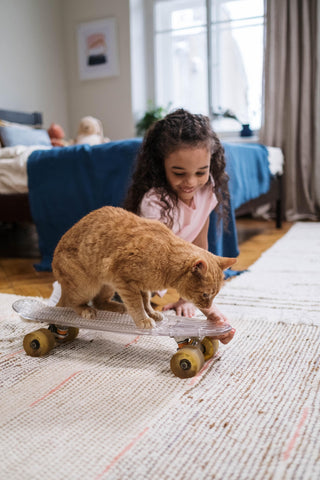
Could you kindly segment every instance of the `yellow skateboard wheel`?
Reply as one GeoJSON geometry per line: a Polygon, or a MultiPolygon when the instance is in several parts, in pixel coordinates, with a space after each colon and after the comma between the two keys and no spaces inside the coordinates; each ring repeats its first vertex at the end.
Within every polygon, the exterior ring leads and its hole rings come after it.
{"type": "Polygon", "coordinates": [[[212,339],[209,337],[205,337],[201,342],[202,350],[204,357],[205,361],[206,361],[212,358],[218,350],[219,348],[219,341],[216,339],[212,339]]]}
{"type": "Polygon", "coordinates": [[[73,340],[77,337],[79,332],[79,328],[73,327],[68,327],[68,334],[66,340],[67,341],[71,341],[73,340]]]}
{"type": "Polygon", "coordinates": [[[181,378],[187,378],[192,377],[198,373],[201,369],[204,364],[204,356],[198,347],[194,347],[190,346],[181,348],[172,356],[170,364],[172,372],[177,376],[181,378]]]}
{"type": "Polygon", "coordinates": [[[55,344],[55,338],[53,333],[45,328],[42,328],[38,330],[28,334],[24,337],[23,344],[24,349],[27,355],[34,357],[39,357],[44,355],[49,352],[54,348],[55,344]]]}

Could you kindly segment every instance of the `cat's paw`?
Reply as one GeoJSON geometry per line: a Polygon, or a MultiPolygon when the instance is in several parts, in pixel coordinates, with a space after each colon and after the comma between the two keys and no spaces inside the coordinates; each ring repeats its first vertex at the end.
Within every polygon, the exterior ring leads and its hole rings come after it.
{"type": "Polygon", "coordinates": [[[91,320],[96,318],[96,310],[93,308],[89,306],[82,308],[80,314],[83,318],[91,320]]]}
{"type": "Polygon", "coordinates": [[[137,327],[144,329],[150,329],[155,327],[155,324],[154,320],[148,317],[145,317],[138,322],[136,322],[137,327]]]}
{"type": "Polygon", "coordinates": [[[155,311],[151,313],[151,311],[149,314],[152,319],[156,321],[162,321],[164,317],[162,313],[155,311]]]}

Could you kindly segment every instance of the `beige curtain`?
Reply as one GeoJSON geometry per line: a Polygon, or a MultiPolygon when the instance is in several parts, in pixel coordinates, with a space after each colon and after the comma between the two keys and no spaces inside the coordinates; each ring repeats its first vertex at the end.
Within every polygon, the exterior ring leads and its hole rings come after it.
{"type": "Polygon", "coordinates": [[[302,219],[320,219],[320,201],[319,103],[319,31],[318,18],[320,0],[266,0],[267,15],[264,87],[264,106],[263,125],[260,141],[266,145],[282,147],[285,158],[284,194],[286,219],[292,221],[302,219]]]}

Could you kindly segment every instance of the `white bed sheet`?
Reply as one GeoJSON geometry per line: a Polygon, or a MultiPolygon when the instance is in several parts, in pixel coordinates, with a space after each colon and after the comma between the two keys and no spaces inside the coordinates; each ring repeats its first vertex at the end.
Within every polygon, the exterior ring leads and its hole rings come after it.
{"type": "MultiPolygon", "coordinates": [[[[47,150],[53,147],[38,146],[19,146],[3,148],[0,148],[0,194],[27,193],[28,191],[27,162],[29,155],[35,150],[47,150]]],[[[281,148],[272,147],[268,147],[267,146],[270,172],[274,175],[283,173],[284,157],[281,148]]]]}
{"type": "Polygon", "coordinates": [[[29,155],[35,150],[47,150],[53,147],[40,146],[36,145],[32,146],[23,146],[19,145],[19,146],[0,148],[0,194],[27,193],[28,191],[27,162],[29,155]]]}

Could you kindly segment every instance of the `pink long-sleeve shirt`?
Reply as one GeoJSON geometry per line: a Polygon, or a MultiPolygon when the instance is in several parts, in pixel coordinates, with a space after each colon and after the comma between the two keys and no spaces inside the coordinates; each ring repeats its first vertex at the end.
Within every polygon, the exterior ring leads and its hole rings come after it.
{"type": "MultiPolygon", "coordinates": [[[[195,193],[191,206],[189,206],[180,200],[178,200],[178,206],[173,211],[173,224],[172,231],[181,238],[187,241],[193,242],[202,230],[210,214],[217,205],[218,202],[211,183],[204,186],[195,193]]],[[[162,207],[159,194],[154,189],[150,189],[143,197],[140,207],[140,215],[146,218],[160,220],[162,207]]]]}

